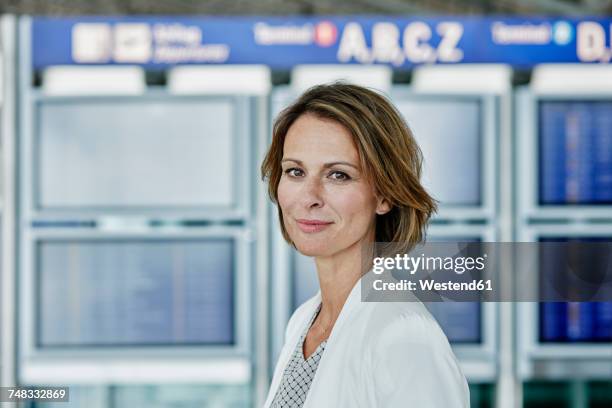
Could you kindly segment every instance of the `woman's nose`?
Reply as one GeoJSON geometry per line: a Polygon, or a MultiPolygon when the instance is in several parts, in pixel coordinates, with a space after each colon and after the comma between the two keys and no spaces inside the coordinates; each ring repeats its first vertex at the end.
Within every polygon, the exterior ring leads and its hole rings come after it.
{"type": "Polygon", "coordinates": [[[304,206],[309,208],[314,207],[322,207],[324,202],[323,199],[323,186],[322,182],[319,178],[315,177],[311,177],[306,179],[303,185],[303,188],[301,192],[301,200],[304,206]]]}

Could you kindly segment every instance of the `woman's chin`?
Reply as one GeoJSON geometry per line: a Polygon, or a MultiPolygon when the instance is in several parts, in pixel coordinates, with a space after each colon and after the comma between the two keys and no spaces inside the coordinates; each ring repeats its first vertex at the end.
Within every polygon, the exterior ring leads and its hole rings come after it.
{"type": "Polygon", "coordinates": [[[330,246],[321,241],[317,242],[298,242],[294,241],[297,250],[303,255],[311,257],[316,257],[330,255],[331,251],[330,250],[330,246]]]}

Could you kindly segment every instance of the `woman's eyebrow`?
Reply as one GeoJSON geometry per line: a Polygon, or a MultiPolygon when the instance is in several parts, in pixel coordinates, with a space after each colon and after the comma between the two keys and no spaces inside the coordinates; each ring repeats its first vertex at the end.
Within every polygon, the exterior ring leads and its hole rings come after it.
{"type": "MultiPolygon", "coordinates": [[[[336,161],[332,162],[326,163],[322,167],[327,168],[334,166],[335,165],[344,165],[355,168],[357,170],[359,170],[359,167],[349,162],[343,161],[336,161]]],[[[286,158],[281,161],[282,162],[291,161],[296,163],[299,165],[303,166],[303,162],[299,160],[291,158],[286,158]]]]}
{"type": "Polygon", "coordinates": [[[359,170],[359,167],[349,162],[343,161],[335,161],[337,162],[332,162],[324,164],[323,168],[328,168],[333,166],[336,165],[345,165],[351,167],[352,167],[357,170],[359,170]]]}

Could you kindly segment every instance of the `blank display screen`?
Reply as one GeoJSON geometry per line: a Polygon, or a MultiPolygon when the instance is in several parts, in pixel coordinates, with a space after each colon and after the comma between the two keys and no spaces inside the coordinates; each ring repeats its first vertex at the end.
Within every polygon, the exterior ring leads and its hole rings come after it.
{"type": "Polygon", "coordinates": [[[422,99],[400,100],[394,101],[398,109],[404,117],[423,153],[424,159],[422,181],[427,190],[443,205],[476,206],[481,204],[481,173],[482,169],[481,158],[481,105],[479,101],[445,99],[435,100],[424,98],[422,99]]]}
{"type": "Polygon", "coordinates": [[[118,100],[59,101],[47,102],[39,106],[39,120],[35,153],[38,187],[35,192],[36,204],[39,208],[102,208],[220,206],[226,207],[234,204],[234,158],[233,125],[236,119],[235,106],[230,99],[207,100],[118,100]]]}
{"type": "Polygon", "coordinates": [[[38,289],[38,320],[37,343],[41,347],[169,345],[176,346],[193,344],[214,345],[229,345],[234,343],[234,240],[217,238],[213,239],[147,240],[58,240],[38,241],[36,250],[38,289]]]}
{"type": "Polygon", "coordinates": [[[585,205],[612,204],[612,101],[541,101],[539,107],[539,202],[543,205],[585,205]]]}

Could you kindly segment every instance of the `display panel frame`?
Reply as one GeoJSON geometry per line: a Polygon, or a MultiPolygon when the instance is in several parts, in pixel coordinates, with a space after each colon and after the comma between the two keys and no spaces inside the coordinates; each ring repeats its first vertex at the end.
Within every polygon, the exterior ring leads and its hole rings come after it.
{"type": "MultiPolygon", "coordinates": [[[[609,379],[612,375],[612,342],[594,342],[564,343],[540,342],[539,337],[540,322],[539,317],[539,302],[515,302],[517,329],[515,333],[517,344],[517,360],[519,377],[526,379],[536,378],[559,379],[574,379],[578,377],[585,379],[609,379]]],[[[519,230],[519,242],[536,242],[541,238],[604,237],[612,237],[612,225],[586,225],[582,224],[550,225],[543,224],[524,226],[519,230]]],[[[520,282],[524,285],[530,285],[532,291],[537,291],[539,278],[520,266],[516,271],[516,283],[520,282]]]]}
{"type": "Polygon", "coordinates": [[[253,129],[260,129],[254,125],[256,118],[256,105],[263,97],[232,95],[173,95],[163,89],[150,89],[141,95],[115,96],[47,96],[37,89],[26,89],[21,120],[22,140],[20,151],[21,172],[24,186],[20,192],[23,215],[29,219],[40,218],[47,220],[88,220],[109,217],[125,216],[172,219],[183,219],[242,220],[250,214],[249,199],[251,191],[249,171],[251,160],[250,152],[254,142],[259,136],[253,136],[253,129]],[[231,187],[231,204],[227,206],[202,203],[198,205],[164,206],[78,206],[44,208],[38,205],[40,164],[37,159],[41,130],[39,129],[41,108],[53,104],[71,104],[77,107],[79,103],[133,104],[144,103],[174,103],[193,104],[196,108],[198,103],[216,101],[230,104],[235,115],[232,119],[231,150],[229,160],[232,168],[231,187]]]}
{"type": "Polygon", "coordinates": [[[518,203],[519,215],[522,219],[574,220],[601,219],[612,220],[612,205],[602,204],[568,204],[564,205],[550,204],[540,204],[539,199],[540,188],[539,165],[539,146],[540,142],[539,131],[539,107],[541,102],[583,102],[612,101],[612,94],[600,93],[584,94],[558,93],[537,93],[525,87],[517,88],[515,103],[516,114],[515,119],[515,126],[517,138],[516,160],[515,165],[521,176],[517,181],[516,191],[519,195],[518,203]]]}
{"type": "MultiPolygon", "coordinates": [[[[498,359],[499,308],[497,302],[483,302],[480,309],[481,315],[480,321],[481,325],[480,343],[450,343],[469,382],[484,382],[493,381],[497,376],[498,368],[497,357],[498,359]]],[[[431,225],[428,229],[428,237],[450,237],[458,240],[468,238],[479,238],[482,243],[491,243],[497,241],[495,227],[491,225],[470,225],[453,224],[449,225],[431,225]]]]}
{"type": "Polygon", "coordinates": [[[408,100],[423,101],[449,101],[478,103],[480,115],[479,139],[480,177],[479,183],[480,199],[479,205],[446,205],[441,203],[436,214],[432,217],[432,221],[459,220],[471,219],[478,220],[487,220],[495,216],[497,205],[497,189],[498,169],[496,165],[499,156],[500,120],[500,103],[498,95],[487,94],[415,92],[408,88],[400,86],[394,86],[389,95],[392,102],[397,103],[408,100]]]}
{"type": "Polygon", "coordinates": [[[104,231],[76,229],[50,229],[28,230],[25,234],[21,250],[23,262],[21,266],[19,335],[20,345],[20,380],[26,383],[62,382],[79,384],[100,381],[149,381],[154,382],[193,381],[247,381],[250,376],[250,361],[252,353],[252,325],[250,314],[252,299],[252,275],[248,264],[252,250],[248,232],[235,227],[184,228],[104,231]],[[35,298],[37,289],[36,250],[37,243],[69,240],[106,241],[114,239],[142,241],[207,240],[216,238],[233,241],[233,251],[234,343],[226,345],[146,346],[79,347],[41,348],[37,347],[37,302],[35,298]],[[227,369],[219,370],[226,365],[227,369]]]}

